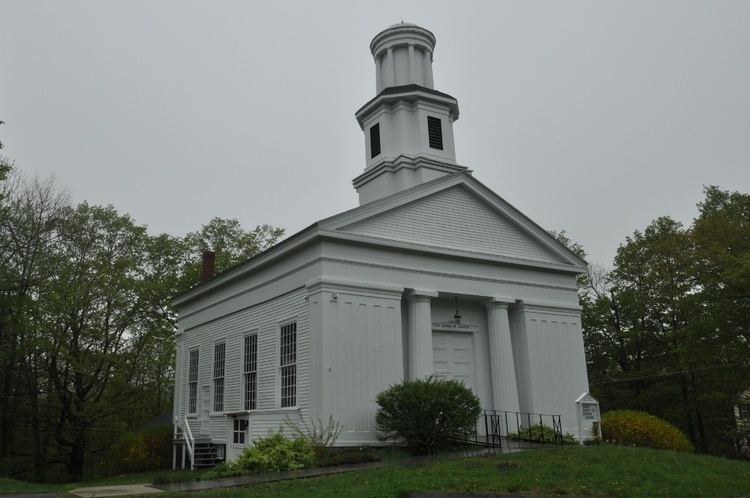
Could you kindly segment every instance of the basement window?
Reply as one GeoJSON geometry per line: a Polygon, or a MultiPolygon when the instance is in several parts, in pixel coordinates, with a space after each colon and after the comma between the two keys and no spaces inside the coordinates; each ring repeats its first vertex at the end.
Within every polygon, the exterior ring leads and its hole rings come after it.
{"type": "Polygon", "coordinates": [[[248,426],[248,420],[244,419],[234,419],[233,424],[233,444],[245,444],[246,438],[246,433],[248,426]]]}
{"type": "Polygon", "coordinates": [[[427,119],[428,129],[429,147],[435,149],[443,150],[443,146],[442,125],[441,119],[432,116],[428,116],[427,119]]]}
{"type": "Polygon", "coordinates": [[[381,152],[381,145],[379,129],[379,123],[375,123],[370,129],[370,146],[371,158],[378,156],[381,152]]]}
{"type": "Polygon", "coordinates": [[[197,391],[198,377],[199,355],[199,349],[194,349],[189,352],[189,362],[188,385],[188,413],[197,413],[197,391]]]}
{"type": "Polygon", "coordinates": [[[214,389],[213,412],[223,412],[224,406],[224,386],[225,364],[225,343],[221,343],[215,344],[214,355],[214,370],[213,377],[214,389]]]}
{"type": "Polygon", "coordinates": [[[296,369],[297,349],[297,326],[296,322],[291,322],[286,324],[281,327],[280,336],[280,401],[281,407],[292,407],[296,406],[296,397],[297,373],[296,369]]]}
{"type": "Polygon", "coordinates": [[[244,337],[244,410],[255,410],[257,405],[257,344],[257,334],[253,334],[244,337]]]}

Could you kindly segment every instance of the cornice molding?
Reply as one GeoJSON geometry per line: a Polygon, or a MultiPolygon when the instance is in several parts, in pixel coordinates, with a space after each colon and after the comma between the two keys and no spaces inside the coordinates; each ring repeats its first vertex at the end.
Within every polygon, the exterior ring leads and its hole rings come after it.
{"type": "Polygon", "coordinates": [[[390,87],[386,88],[356,111],[355,116],[361,129],[364,130],[364,123],[368,116],[380,106],[392,103],[401,100],[421,100],[447,107],[454,121],[458,120],[459,116],[459,109],[457,99],[447,94],[429,88],[414,84],[395,87],[390,87]]]}
{"type": "Polygon", "coordinates": [[[410,169],[415,170],[419,168],[431,169],[451,174],[459,172],[472,173],[467,167],[450,162],[437,159],[422,155],[413,156],[401,154],[393,158],[385,158],[356,177],[351,181],[356,190],[363,185],[383,174],[391,173],[395,173],[401,169],[410,169]]]}

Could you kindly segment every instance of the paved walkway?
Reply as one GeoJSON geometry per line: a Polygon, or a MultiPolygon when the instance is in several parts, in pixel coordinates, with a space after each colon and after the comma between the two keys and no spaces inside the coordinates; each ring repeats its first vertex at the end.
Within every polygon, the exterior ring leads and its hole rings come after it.
{"type": "Polygon", "coordinates": [[[69,492],[77,496],[88,498],[97,497],[107,497],[133,495],[140,495],[157,493],[161,493],[162,490],[153,488],[149,485],[139,484],[132,484],[128,485],[116,485],[78,488],[69,492]]]}

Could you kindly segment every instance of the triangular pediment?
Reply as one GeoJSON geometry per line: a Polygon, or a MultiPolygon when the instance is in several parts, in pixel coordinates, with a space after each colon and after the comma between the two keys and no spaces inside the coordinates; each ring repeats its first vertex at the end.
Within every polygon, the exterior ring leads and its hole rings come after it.
{"type": "Polygon", "coordinates": [[[460,182],[385,209],[366,217],[354,220],[337,227],[337,231],[357,236],[493,256],[558,265],[579,265],[555,246],[556,242],[545,240],[541,229],[522,225],[527,219],[518,220],[518,213],[511,210],[504,210],[503,206],[486,199],[470,185],[460,182]]]}

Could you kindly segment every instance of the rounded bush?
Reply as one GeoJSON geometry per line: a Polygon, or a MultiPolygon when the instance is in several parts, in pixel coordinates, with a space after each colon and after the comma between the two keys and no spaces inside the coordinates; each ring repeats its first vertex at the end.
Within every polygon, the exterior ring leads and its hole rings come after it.
{"type": "Polygon", "coordinates": [[[457,440],[463,440],[465,434],[475,430],[480,411],[480,402],[476,395],[460,381],[431,378],[406,381],[392,386],[377,395],[376,400],[378,407],[376,422],[382,440],[402,440],[410,450],[416,453],[433,453],[454,446],[457,440]]]}
{"type": "Polygon", "coordinates": [[[666,449],[680,451],[694,451],[694,447],[684,433],[673,425],[657,417],[641,411],[625,410],[605,412],[602,417],[602,434],[604,441],[612,443],[659,449],[666,449]]]}
{"type": "Polygon", "coordinates": [[[300,469],[309,466],[314,462],[315,456],[312,446],[307,438],[288,439],[280,432],[256,440],[252,447],[247,448],[240,456],[235,464],[236,467],[255,471],[276,471],[300,469]]]}

